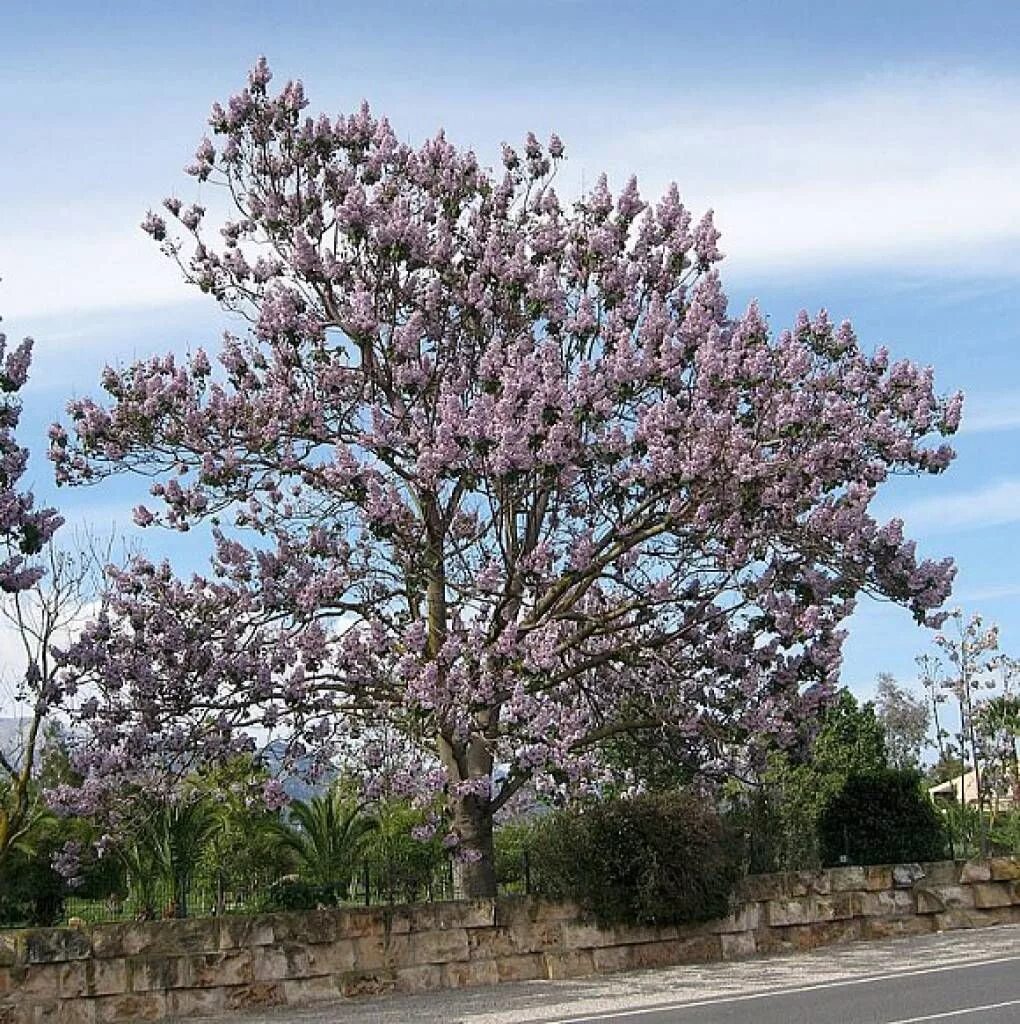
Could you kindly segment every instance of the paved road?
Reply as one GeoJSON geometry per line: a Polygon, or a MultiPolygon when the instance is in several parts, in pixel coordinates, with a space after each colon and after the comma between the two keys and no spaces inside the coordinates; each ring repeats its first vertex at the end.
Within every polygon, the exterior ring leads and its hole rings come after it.
{"type": "Polygon", "coordinates": [[[352,1001],[306,1009],[284,1008],[271,1012],[215,1019],[246,1024],[523,1024],[885,1024],[1017,1024],[1020,1020],[1020,925],[992,928],[883,942],[831,947],[803,955],[764,958],[734,963],[671,968],[572,981],[515,983],[496,987],[352,1001]]]}

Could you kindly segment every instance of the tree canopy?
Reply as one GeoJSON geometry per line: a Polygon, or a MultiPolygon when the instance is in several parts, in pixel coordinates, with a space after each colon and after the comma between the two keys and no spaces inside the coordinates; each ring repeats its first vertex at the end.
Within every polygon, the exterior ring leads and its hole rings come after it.
{"type": "Polygon", "coordinates": [[[617,733],[671,729],[694,765],[720,765],[757,736],[787,738],[828,699],[839,664],[843,622],[862,591],[894,599],[927,623],[950,592],[952,562],[919,560],[899,521],[877,523],[868,507],[890,473],[942,472],[953,454],[937,437],[957,429],[962,398],[937,396],[931,370],[863,351],[850,325],[803,313],[790,330],[774,333],[755,304],[731,316],[716,267],[721,257],[710,212],[696,223],[673,185],[657,203],[643,199],[633,178],[615,195],[604,177],[574,202],[562,201],[551,184],[565,152],[559,137],[504,148],[498,172],[439,134],[414,148],[365,106],[349,116],[310,116],[300,81],[271,92],[269,67],[260,60],[240,93],[217,105],[188,172],[228,209],[222,217],[171,196],[143,225],[196,286],[251,322],[251,331],[185,357],[159,356],[103,373],[104,398],[72,400],[69,425],[51,428],[51,453],[59,482],[82,485],[125,471],[151,477],[153,504],[135,509],[137,523],[186,530],[207,522],[216,545],[210,573],[185,579],[141,557],[113,575],[108,607],[68,654],[67,674],[97,694],[83,709],[94,730],[93,773],[194,748],[216,757],[250,747],[266,731],[289,736],[299,757],[353,749],[372,767],[375,730],[396,730],[409,745],[405,782],[443,785],[468,893],[492,892],[491,815],[526,781],[554,795],[600,779],[599,742],[617,733]]]}

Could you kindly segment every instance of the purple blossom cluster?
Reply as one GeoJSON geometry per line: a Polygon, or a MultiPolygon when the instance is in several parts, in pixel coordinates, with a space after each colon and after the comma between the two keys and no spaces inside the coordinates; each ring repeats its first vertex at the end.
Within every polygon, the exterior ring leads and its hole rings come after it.
{"type": "Polygon", "coordinates": [[[955,573],[951,562],[920,560],[898,522],[879,523],[868,510],[889,474],[943,472],[954,454],[939,438],[957,429],[961,399],[936,394],[931,370],[863,351],[850,325],[802,313],[791,329],[774,334],[755,304],[732,316],[717,272],[719,235],[709,214],[695,222],[673,185],[657,203],[643,199],[634,178],[615,196],[604,176],[573,205],[560,201],[551,180],[565,149],[558,137],[504,148],[501,171],[490,171],[440,133],[415,149],[365,106],[347,117],[308,116],[300,82],[269,93],[270,69],[260,61],[241,93],[215,108],[189,173],[225,185],[239,215],[213,231],[202,208],[171,199],[164,206],[186,235],[172,240],[163,218],[150,213],[144,224],[193,282],[252,323],[245,337],[227,336],[215,356],[158,357],[104,373],[105,399],[73,400],[67,425],[52,428],[50,449],[59,482],[84,483],[126,470],[152,477],[153,506],[135,509],[135,522],[184,529],[212,520],[216,551],[209,574],[184,580],[142,558],[112,576],[108,607],[66,655],[67,676],[104,694],[88,715],[98,745],[129,764],[198,749],[215,758],[245,747],[257,733],[287,734],[299,758],[358,749],[383,762],[360,738],[372,730],[399,731],[415,754],[401,784],[444,782],[454,839],[467,863],[491,840],[491,816],[525,786],[552,797],[598,784],[605,773],[599,745],[617,732],[670,729],[688,763],[719,770],[768,742],[787,741],[829,696],[838,672],[844,623],[862,592],[887,596],[934,625],[955,573]],[[496,764],[508,769],[498,788],[491,783],[496,764]]]}

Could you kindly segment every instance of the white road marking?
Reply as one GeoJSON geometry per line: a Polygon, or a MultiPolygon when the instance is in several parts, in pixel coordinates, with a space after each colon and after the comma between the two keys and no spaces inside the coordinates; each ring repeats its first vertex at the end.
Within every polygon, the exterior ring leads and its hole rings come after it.
{"type": "MultiPolygon", "coordinates": [[[[546,1019],[539,1024],[582,1024],[625,1017],[636,1017],[673,1009],[685,1009],[756,1000],[833,988],[870,984],[907,977],[912,977],[1020,961],[1020,956],[1008,956],[988,959],[965,961],[934,967],[902,970],[857,978],[830,981],[739,995],[715,997],[703,1000],[662,1003],[651,1006],[629,1010],[605,1011],[583,1016],[546,1019]]],[[[954,1015],[947,1013],[930,1017],[912,1018],[917,1021],[932,1020],[954,1015]]],[[[888,1024],[911,1024],[907,1021],[895,1021],[888,1024]]],[[[974,1009],[988,1009],[994,1007],[982,1007],[974,1009]]],[[[953,1011],[957,1014],[966,1011],[953,1011]]],[[[1005,1006],[1013,1003],[999,1004],[1005,1006]]]]}
{"type": "Polygon", "coordinates": [[[923,1022],[950,1018],[998,1009],[1010,1006],[1020,1005],[1020,999],[1019,999],[956,1010],[915,1017],[888,1022],[888,1024],[919,1024],[923,1022]]]}

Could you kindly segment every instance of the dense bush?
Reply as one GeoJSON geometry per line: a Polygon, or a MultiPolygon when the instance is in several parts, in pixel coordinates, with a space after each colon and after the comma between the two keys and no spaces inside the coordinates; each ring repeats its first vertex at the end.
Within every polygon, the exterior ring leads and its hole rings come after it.
{"type": "Polygon", "coordinates": [[[258,909],[265,911],[295,911],[310,910],[325,906],[335,906],[338,902],[338,893],[334,886],[314,884],[303,879],[291,877],[285,877],[269,885],[258,900],[258,909]]]}
{"type": "Polygon", "coordinates": [[[818,833],[824,865],[829,866],[844,862],[862,865],[940,860],[945,854],[946,838],[941,817],[922,789],[920,775],[912,770],[887,769],[851,775],[838,792],[828,799],[819,818],[818,833]]]}
{"type": "Polygon", "coordinates": [[[51,926],[58,923],[63,914],[65,885],[63,879],[52,869],[47,858],[38,855],[30,856],[16,850],[12,853],[4,875],[0,879],[0,926],[51,926]]]}
{"type": "Polygon", "coordinates": [[[627,922],[645,924],[664,924],[707,920],[727,914],[731,893],[742,868],[741,842],[723,824],[714,809],[693,795],[675,792],[604,801],[577,812],[560,812],[537,823],[530,857],[534,891],[549,898],[573,900],[602,923],[627,922]]]}

